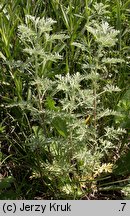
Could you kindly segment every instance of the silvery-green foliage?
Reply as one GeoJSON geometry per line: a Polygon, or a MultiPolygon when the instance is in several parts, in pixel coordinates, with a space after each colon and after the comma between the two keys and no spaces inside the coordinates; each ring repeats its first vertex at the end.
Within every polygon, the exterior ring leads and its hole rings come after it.
{"type": "Polygon", "coordinates": [[[53,85],[53,84],[51,80],[46,77],[47,78],[43,78],[38,77],[34,78],[34,80],[30,83],[32,87],[36,86],[34,87],[38,86],[40,92],[41,98],[42,101],[43,99],[43,98],[46,92],[50,91],[51,89],[52,91],[53,85]]]}
{"type": "Polygon", "coordinates": [[[92,34],[93,34],[94,37],[96,42],[100,45],[104,47],[109,47],[114,46],[117,40],[117,36],[119,33],[119,31],[114,29],[113,27],[110,27],[108,22],[101,21],[103,22],[99,24],[94,21],[94,24],[92,21],[91,25],[88,26],[86,25],[87,30],[92,34]]]}
{"type": "Polygon", "coordinates": [[[114,116],[119,115],[119,112],[113,110],[107,109],[109,108],[105,109],[102,107],[103,108],[99,108],[99,110],[97,114],[97,118],[98,120],[106,116],[114,116]]]}
{"type": "Polygon", "coordinates": [[[29,59],[32,64],[32,68],[35,69],[35,74],[43,75],[46,71],[47,72],[45,67],[48,62],[55,62],[62,59],[62,57],[59,53],[62,49],[61,45],[59,45],[59,50],[55,51],[55,47],[56,41],[61,41],[61,44],[62,44],[64,40],[68,38],[69,37],[62,33],[56,34],[52,34],[51,31],[53,30],[52,26],[57,22],[52,19],[53,18],[46,18],[35,17],[30,15],[26,15],[25,24],[23,24],[18,27],[19,35],[20,39],[25,46],[26,47],[22,50],[26,53],[30,55],[29,59]],[[35,66],[34,64],[35,61],[35,66]]]}
{"type": "Polygon", "coordinates": [[[106,63],[109,64],[121,63],[126,62],[122,59],[118,58],[104,58],[103,57],[102,62],[106,64],[106,63]]]}
{"type": "Polygon", "coordinates": [[[25,20],[25,24],[20,25],[18,28],[18,32],[21,42],[24,46],[23,51],[27,54],[26,62],[29,62],[28,67],[26,67],[24,72],[25,74],[25,70],[29,75],[28,80],[30,87],[27,94],[28,101],[26,104],[24,103],[21,105],[18,103],[14,105],[19,106],[23,109],[23,104],[25,104],[25,109],[28,109],[35,120],[40,120],[40,122],[43,122],[43,116],[45,113],[45,103],[46,99],[45,95],[52,91],[53,85],[52,81],[48,78],[49,74],[53,74],[53,70],[51,67],[51,63],[63,59],[59,52],[64,48],[64,40],[69,37],[62,33],[53,34],[53,25],[57,23],[52,18],[36,17],[30,15],[26,15],[25,20]],[[32,111],[37,110],[34,112],[32,111]]]}
{"type": "MultiPolygon", "coordinates": [[[[43,173],[49,173],[52,181],[56,178],[60,180],[60,186],[63,187],[69,183],[75,185],[78,178],[92,178],[96,169],[98,169],[105,154],[110,154],[115,148],[120,148],[120,142],[119,138],[124,132],[123,130],[111,127],[109,128],[105,126],[101,131],[102,121],[110,116],[119,115],[116,111],[104,106],[102,98],[120,91],[120,90],[116,85],[104,81],[104,77],[110,75],[111,73],[108,68],[108,64],[115,64],[121,62],[121,60],[116,58],[114,59],[108,58],[108,47],[113,47],[117,41],[117,36],[119,32],[109,25],[107,21],[101,20],[96,21],[91,19],[86,26],[87,31],[94,37],[88,46],[87,40],[72,43],[72,45],[81,49],[84,54],[84,61],[82,65],[82,69],[83,73],[75,72],[74,74],[68,73],[64,75],[56,75],[52,82],[47,76],[48,69],[47,65],[50,61],[55,62],[63,57],[53,49],[58,40],[61,44],[68,37],[63,34],[52,34],[52,27],[55,22],[51,18],[47,19],[43,18],[37,18],[30,16],[26,16],[26,24],[19,26],[19,33],[21,40],[25,46],[24,50],[31,62],[34,73],[33,79],[30,83],[32,88],[35,87],[36,90],[31,94],[31,103],[26,104],[26,108],[30,106],[30,110],[34,120],[39,122],[40,128],[36,134],[37,128],[32,128],[34,129],[31,135],[27,140],[26,145],[35,155],[35,151],[51,153],[51,162],[48,160],[41,163],[42,159],[40,159],[40,166],[43,173]],[[69,178],[69,172],[73,172],[75,180],[69,178]],[[89,45],[94,49],[93,53],[87,50],[89,45]],[[91,42],[95,44],[94,48],[91,42]],[[85,120],[89,117],[88,121],[85,120]]],[[[100,13],[104,13],[105,7],[100,13]]]]}
{"type": "Polygon", "coordinates": [[[77,73],[71,76],[69,73],[65,76],[60,75],[56,75],[56,78],[60,79],[59,80],[59,82],[57,88],[58,90],[62,90],[66,92],[69,92],[74,90],[78,90],[80,87],[80,83],[82,79],[83,81],[83,76],[79,75],[81,74],[77,72],[77,73]]]}
{"type": "MultiPolygon", "coordinates": [[[[100,161],[104,154],[110,154],[110,152],[120,147],[121,144],[119,138],[125,131],[119,128],[113,128],[113,125],[111,128],[105,127],[101,130],[99,121],[103,121],[106,117],[119,115],[120,114],[116,111],[104,106],[102,102],[102,98],[115,93],[121,91],[119,87],[108,81],[104,82],[104,77],[111,76],[111,72],[107,69],[109,64],[115,64],[124,62],[122,59],[114,58],[108,58],[109,49],[107,52],[106,48],[113,47],[116,43],[119,32],[109,25],[108,21],[101,20],[95,21],[97,20],[90,20],[90,22],[86,25],[87,31],[93,35],[93,40],[96,45],[93,49],[95,53],[89,58],[88,52],[87,48],[88,48],[87,40],[83,42],[73,42],[72,44],[80,49],[84,52],[84,56],[85,62],[83,65],[83,74],[76,73],[73,75],[68,74],[64,76],[56,76],[57,80],[57,91],[64,93],[64,97],[60,100],[62,112],[69,112],[71,117],[70,119],[66,119],[67,123],[67,128],[69,132],[68,137],[67,143],[69,142],[72,147],[73,151],[71,155],[75,158],[79,159],[76,152],[80,150],[83,153],[79,154],[83,161],[88,160],[83,154],[84,150],[86,152],[90,151],[92,156],[91,161],[95,161],[95,153],[96,151],[97,155],[96,161],[99,161],[98,166],[100,163],[100,161]],[[85,125],[85,117],[89,114],[90,116],[90,122],[88,122],[88,125],[85,125]],[[82,88],[82,81],[86,82],[86,87],[82,88]]],[[[82,168],[85,169],[84,165],[82,168]]]]}
{"type": "Polygon", "coordinates": [[[95,11],[96,11],[96,15],[97,13],[99,19],[100,15],[102,18],[105,14],[105,16],[110,13],[110,11],[106,9],[110,6],[109,5],[101,3],[99,3],[95,2],[93,6],[95,11]]]}
{"type": "Polygon", "coordinates": [[[114,92],[118,92],[122,90],[119,88],[119,87],[108,84],[103,88],[105,92],[110,92],[110,93],[114,92]]]}
{"type": "Polygon", "coordinates": [[[57,91],[62,91],[64,92],[66,96],[65,98],[60,100],[60,101],[63,106],[63,110],[66,110],[71,113],[79,107],[87,106],[86,107],[86,108],[89,107],[89,108],[92,107],[93,99],[93,94],[91,90],[87,89],[82,89],[81,86],[81,81],[84,80],[84,76],[83,76],[77,72],[76,74],[72,75],[68,74],[65,76],[57,75],[56,78],[58,78],[57,83],[57,91]]]}
{"type": "Polygon", "coordinates": [[[112,140],[116,139],[119,140],[119,137],[117,137],[117,135],[120,136],[121,135],[126,132],[124,129],[120,128],[114,129],[114,127],[106,127],[105,129],[106,133],[105,136],[112,140]]]}
{"type": "MultiPolygon", "coordinates": [[[[85,113],[85,109],[86,111],[86,116],[88,111],[93,116],[94,106],[93,102],[96,97],[97,103],[98,105],[96,109],[96,116],[97,120],[98,120],[107,116],[117,115],[120,114],[116,111],[108,109],[110,108],[105,109],[100,104],[100,97],[101,95],[106,93],[107,92],[111,93],[113,92],[120,91],[119,87],[115,87],[110,85],[106,85],[102,90],[102,92],[98,93],[94,96],[92,91],[88,89],[81,90],[81,86],[80,84],[81,80],[85,77],[83,75],[82,78],[79,78],[81,75],[79,77],[77,73],[76,77],[78,77],[76,86],[75,84],[74,86],[75,75],[71,76],[67,74],[66,76],[57,76],[58,79],[57,84],[57,90],[59,91],[63,91],[65,94],[65,98],[60,100],[62,106],[61,109],[70,113],[72,116],[73,121],[67,123],[70,128],[77,134],[76,139],[80,136],[79,140],[83,139],[89,141],[89,137],[92,142],[92,140],[93,126],[90,125],[91,134],[89,134],[89,129],[85,124],[85,119],[84,121],[85,113]],[[81,110],[80,109],[84,110],[82,113],[73,114],[77,109],[81,110]],[[80,118],[76,120],[76,115],[80,117],[80,118]],[[99,98],[98,102],[97,98],[99,98]]],[[[120,132],[124,133],[123,132],[122,129],[120,132]]],[[[116,134],[119,135],[119,133],[116,134]]]]}

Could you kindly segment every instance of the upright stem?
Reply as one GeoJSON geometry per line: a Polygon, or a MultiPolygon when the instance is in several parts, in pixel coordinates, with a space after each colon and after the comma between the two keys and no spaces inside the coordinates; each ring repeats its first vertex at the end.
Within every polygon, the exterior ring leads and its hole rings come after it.
{"type": "Polygon", "coordinates": [[[97,123],[97,119],[96,117],[97,113],[96,115],[97,106],[96,95],[96,83],[94,80],[93,87],[93,92],[94,100],[93,104],[94,108],[93,112],[94,120],[94,126],[96,132],[97,123]]]}
{"type": "MultiPolygon", "coordinates": [[[[40,118],[40,122],[44,132],[45,135],[46,133],[46,131],[44,121],[44,113],[42,112],[43,110],[42,100],[42,96],[39,84],[37,82],[36,86],[38,98],[38,106],[40,113],[41,111],[40,118]]],[[[38,57],[39,56],[35,55],[35,72],[36,76],[35,74],[36,80],[37,81],[39,77],[38,72],[38,57]]]]}
{"type": "MultiPolygon", "coordinates": [[[[96,77],[93,81],[93,94],[94,98],[93,105],[93,111],[94,121],[95,135],[95,142],[97,138],[96,137],[97,123],[97,79],[96,77]]],[[[102,51],[102,46],[99,46],[97,53],[96,61],[95,64],[96,64],[95,67],[95,71],[94,72],[96,76],[98,71],[100,59],[100,55],[102,51]]]]}

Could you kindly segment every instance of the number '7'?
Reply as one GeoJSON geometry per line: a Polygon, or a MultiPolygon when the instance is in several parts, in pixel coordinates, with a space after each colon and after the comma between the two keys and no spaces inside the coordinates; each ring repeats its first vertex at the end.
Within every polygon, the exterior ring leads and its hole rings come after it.
{"type": "Polygon", "coordinates": [[[124,206],[122,206],[122,210],[123,212],[126,205],[126,203],[120,203],[124,206]]]}

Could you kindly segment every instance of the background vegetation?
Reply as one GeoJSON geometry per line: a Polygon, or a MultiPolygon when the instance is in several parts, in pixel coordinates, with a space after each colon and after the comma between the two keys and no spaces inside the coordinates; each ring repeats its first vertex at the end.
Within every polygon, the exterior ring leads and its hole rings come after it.
{"type": "Polygon", "coordinates": [[[130,199],[130,151],[129,147],[130,141],[130,91],[129,87],[130,79],[129,72],[130,34],[130,0],[104,0],[100,1],[92,0],[27,0],[1,0],[0,7],[0,149],[0,199],[130,199]]]}

